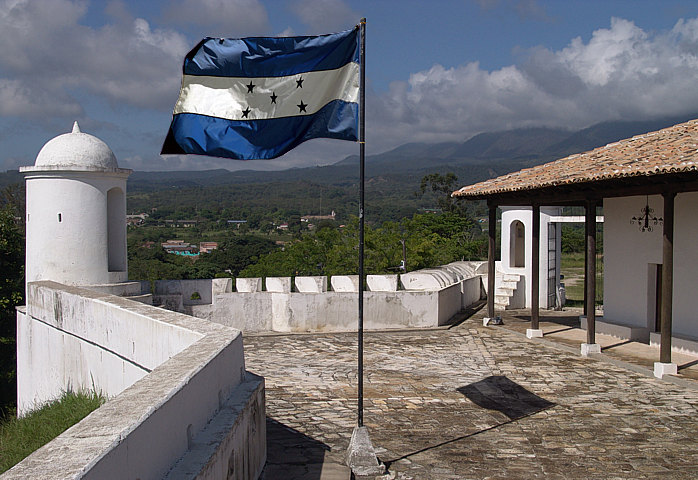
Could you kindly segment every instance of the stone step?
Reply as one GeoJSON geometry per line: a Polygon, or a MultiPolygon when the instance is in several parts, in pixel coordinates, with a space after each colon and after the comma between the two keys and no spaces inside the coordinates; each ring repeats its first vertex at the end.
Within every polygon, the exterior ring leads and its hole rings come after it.
{"type": "Polygon", "coordinates": [[[510,296],[504,295],[495,295],[495,303],[503,304],[508,306],[510,302],[510,296]]]}
{"type": "Polygon", "coordinates": [[[510,308],[511,300],[519,285],[521,276],[519,274],[515,274],[498,272],[495,278],[495,310],[505,310],[510,308]]]}
{"type": "Polygon", "coordinates": [[[504,281],[518,282],[519,281],[521,276],[518,274],[505,273],[503,274],[498,274],[497,276],[501,278],[504,281]]]}
{"type": "Polygon", "coordinates": [[[506,288],[502,289],[498,287],[495,291],[495,295],[498,296],[502,296],[511,297],[514,293],[515,290],[506,288]]]}

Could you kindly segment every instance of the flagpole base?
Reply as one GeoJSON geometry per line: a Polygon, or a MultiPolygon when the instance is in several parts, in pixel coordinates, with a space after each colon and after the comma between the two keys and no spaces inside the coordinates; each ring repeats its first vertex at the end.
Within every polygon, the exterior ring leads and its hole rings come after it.
{"type": "Polygon", "coordinates": [[[379,462],[365,426],[361,427],[354,428],[348,450],[346,456],[346,463],[351,469],[353,473],[356,477],[375,475],[382,475],[385,471],[385,465],[379,462]]]}

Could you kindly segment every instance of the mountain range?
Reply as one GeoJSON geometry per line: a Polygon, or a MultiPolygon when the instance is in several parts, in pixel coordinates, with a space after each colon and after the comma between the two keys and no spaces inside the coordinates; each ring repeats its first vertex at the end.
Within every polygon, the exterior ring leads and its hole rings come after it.
{"type": "MultiPolygon", "coordinates": [[[[422,176],[429,173],[453,171],[459,178],[459,183],[465,185],[527,167],[551,161],[575,153],[579,153],[626,138],[667,127],[694,118],[698,118],[698,114],[644,121],[612,121],[599,123],[584,129],[576,131],[548,128],[527,128],[481,133],[463,142],[425,143],[408,143],[380,154],[366,156],[366,178],[382,177],[373,181],[391,181],[399,183],[409,183],[411,191],[422,176]]],[[[148,191],[177,187],[182,188],[245,183],[308,182],[344,186],[354,185],[358,180],[358,155],[352,155],[334,164],[320,167],[296,168],[280,171],[260,171],[246,170],[233,172],[223,169],[202,171],[134,172],[128,180],[129,191],[148,191]]],[[[0,174],[0,187],[13,183],[22,183],[22,177],[16,170],[0,174]]]]}

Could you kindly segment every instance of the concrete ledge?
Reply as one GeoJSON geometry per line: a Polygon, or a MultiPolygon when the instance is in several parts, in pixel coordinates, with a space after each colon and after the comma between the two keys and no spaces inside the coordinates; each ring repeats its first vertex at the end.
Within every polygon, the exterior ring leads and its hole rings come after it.
{"type": "MultiPolygon", "coordinates": [[[[618,338],[641,342],[647,342],[649,339],[649,330],[645,327],[640,327],[622,324],[613,323],[603,320],[603,317],[597,317],[595,321],[595,332],[613,336],[618,338]]],[[[587,317],[583,315],[580,316],[581,329],[587,330],[587,317]]]]}
{"type": "Polygon", "coordinates": [[[266,287],[266,291],[270,292],[279,293],[290,293],[292,284],[291,277],[268,277],[265,279],[266,287]]]}
{"type": "Polygon", "coordinates": [[[236,288],[237,292],[250,293],[262,291],[262,278],[236,278],[236,288]]]}
{"type": "Polygon", "coordinates": [[[330,279],[331,287],[334,292],[358,292],[359,288],[359,279],[358,275],[339,275],[337,276],[332,276],[330,279]]]}
{"type": "Polygon", "coordinates": [[[366,279],[368,287],[370,291],[379,292],[379,291],[386,292],[392,292],[397,291],[398,283],[398,274],[392,275],[367,275],[366,279]]]}
{"type": "Polygon", "coordinates": [[[133,281],[127,282],[109,284],[101,284],[84,286],[89,289],[118,296],[137,296],[142,294],[146,294],[150,292],[150,286],[149,282],[133,281]]]}
{"type": "Polygon", "coordinates": [[[300,276],[295,278],[295,284],[297,292],[302,293],[322,293],[327,292],[327,276],[300,276]]]}
{"type": "Polygon", "coordinates": [[[211,293],[212,295],[212,301],[215,301],[215,295],[223,293],[228,293],[232,292],[233,278],[213,278],[212,281],[211,293]]]}
{"type": "Polygon", "coordinates": [[[168,480],[184,480],[204,478],[220,479],[227,478],[242,478],[244,472],[248,472],[248,478],[257,480],[266,461],[266,425],[264,383],[264,378],[246,371],[246,380],[237,388],[215,416],[201,432],[192,439],[191,446],[185,455],[181,458],[164,478],[168,480]]]}
{"type": "MultiPolygon", "coordinates": [[[[694,339],[685,337],[680,337],[672,336],[671,343],[671,352],[690,354],[694,355],[698,354],[698,339],[694,339]]],[[[659,347],[661,344],[661,334],[658,332],[651,332],[649,340],[650,345],[659,347]]]]}

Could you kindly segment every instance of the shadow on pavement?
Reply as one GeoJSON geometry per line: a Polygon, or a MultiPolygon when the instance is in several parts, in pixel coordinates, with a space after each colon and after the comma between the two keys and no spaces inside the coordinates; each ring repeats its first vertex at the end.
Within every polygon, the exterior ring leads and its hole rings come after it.
{"type": "MultiPolygon", "coordinates": [[[[548,315],[547,312],[541,312],[546,314],[540,316],[540,321],[543,322],[551,323],[574,328],[580,328],[580,321],[578,315],[572,315],[566,314],[556,315],[557,312],[548,315]]],[[[530,312],[525,312],[507,316],[509,320],[519,323],[530,323],[531,319],[530,312]]]]}
{"type": "Polygon", "coordinates": [[[456,389],[474,403],[486,409],[499,411],[512,420],[524,417],[556,405],[531,392],[504,376],[491,376],[482,380],[456,389]]]}
{"type": "Polygon", "coordinates": [[[394,459],[384,460],[385,466],[389,469],[392,463],[425,452],[473,437],[511,423],[557,405],[533,393],[504,376],[491,376],[477,382],[456,389],[477,405],[490,410],[496,410],[507,416],[509,420],[503,422],[484,429],[411,452],[394,459]]]}
{"type": "MultiPolygon", "coordinates": [[[[346,470],[346,466],[325,464],[325,453],[331,451],[329,446],[306,435],[267,416],[266,420],[267,434],[267,461],[259,480],[275,480],[279,479],[290,480],[319,480],[323,478],[336,478],[331,474],[330,470],[346,470]]],[[[348,474],[345,476],[341,474],[339,478],[349,478],[348,474]]]]}

